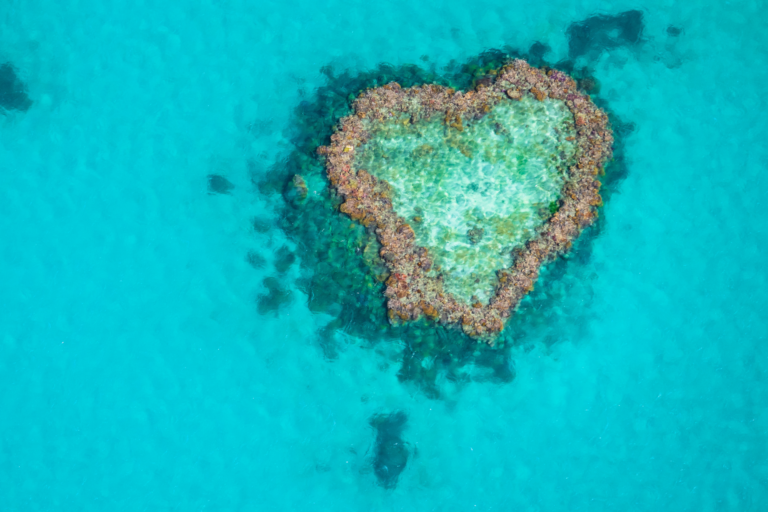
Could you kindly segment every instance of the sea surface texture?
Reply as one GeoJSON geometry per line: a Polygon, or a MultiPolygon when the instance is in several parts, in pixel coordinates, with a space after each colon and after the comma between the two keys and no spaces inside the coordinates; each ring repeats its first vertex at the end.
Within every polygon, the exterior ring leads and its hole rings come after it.
{"type": "MultiPolygon", "coordinates": [[[[549,2],[313,1],[3,1],[0,13],[0,511],[276,510],[381,511],[768,511],[768,227],[765,196],[768,185],[768,38],[766,1],[610,2],[549,2]],[[306,284],[344,282],[343,249],[320,256],[288,225],[302,206],[276,184],[287,165],[317,159],[306,147],[327,143],[325,130],[300,120],[340,118],[347,110],[318,107],[318,90],[335,106],[349,101],[360,76],[430,73],[451,77],[489,52],[526,55],[532,63],[570,67],[610,115],[617,136],[616,159],[607,175],[600,218],[566,258],[549,266],[506,329],[500,349],[476,349],[458,363],[446,352],[433,357],[405,331],[387,327],[378,288],[339,300],[346,287],[306,284]],[[356,310],[381,331],[364,336],[356,310]]],[[[321,179],[307,175],[308,203],[324,193],[321,179]]],[[[306,232],[323,237],[326,220],[306,232]]]]}

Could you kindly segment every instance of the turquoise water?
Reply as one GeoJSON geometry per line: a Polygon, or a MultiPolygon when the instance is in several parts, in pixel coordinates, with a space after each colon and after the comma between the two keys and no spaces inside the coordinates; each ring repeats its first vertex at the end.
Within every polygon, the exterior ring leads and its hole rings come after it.
{"type": "Polygon", "coordinates": [[[640,8],[645,28],[638,44],[612,45],[622,34],[615,29],[598,39],[608,50],[569,44],[568,27],[602,10],[603,3],[452,2],[441,5],[412,1],[394,3],[138,2],[6,3],[0,11],[0,63],[12,62],[32,104],[0,116],[0,411],[0,501],[6,510],[762,510],[768,501],[766,252],[768,248],[763,198],[768,160],[765,88],[768,58],[764,2],[615,3],[610,14],[640,8]],[[600,212],[605,224],[588,246],[545,278],[551,300],[542,311],[524,306],[510,360],[516,377],[508,383],[441,380],[441,399],[432,399],[396,375],[408,340],[394,339],[373,345],[349,335],[335,359],[325,358],[316,338],[331,316],[309,312],[307,296],[295,282],[301,266],[275,257],[296,244],[281,232],[273,202],[252,186],[252,175],[270,169],[291,151],[292,111],[327,81],[321,67],[362,72],[383,63],[461,62],[489,48],[510,46],[526,50],[537,40],[552,48],[546,57],[555,63],[571,54],[592,67],[603,99],[628,128],[623,138],[626,174],[600,212]],[[402,434],[412,453],[394,488],[381,486],[371,462],[377,436],[370,418],[398,411],[408,414],[402,434]],[[259,308],[267,276],[285,285],[282,308],[259,308]],[[214,186],[208,175],[224,176],[234,187],[214,186]]]}

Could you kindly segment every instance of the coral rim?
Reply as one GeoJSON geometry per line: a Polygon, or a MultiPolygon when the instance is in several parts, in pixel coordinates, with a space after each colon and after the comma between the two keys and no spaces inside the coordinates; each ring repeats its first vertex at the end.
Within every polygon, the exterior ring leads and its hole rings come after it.
{"type": "Polygon", "coordinates": [[[525,295],[533,289],[542,265],[567,251],[584,228],[592,224],[602,203],[598,174],[602,173],[605,162],[611,158],[613,138],[607,115],[592,102],[589,96],[577,91],[576,82],[564,72],[538,69],[519,59],[490,74],[496,78],[481,80],[474,90],[463,92],[430,83],[405,89],[395,82],[363,92],[352,104],[353,114],[341,119],[338,130],[332,135],[330,145],[318,147],[318,154],[325,156],[327,174],[332,186],[344,201],[340,207],[341,211],[375,232],[381,245],[380,254],[390,272],[385,291],[390,321],[396,323],[426,316],[442,323],[460,326],[466,334],[492,345],[513,311],[525,295]],[[512,267],[497,270],[498,283],[489,304],[466,304],[444,290],[442,276],[433,271],[434,262],[426,248],[416,245],[413,227],[393,210],[390,184],[356,167],[355,158],[359,148],[371,138],[372,125],[407,115],[413,124],[439,114],[445,117],[446,126],[462,130],[462,120],[477,120],[502,101],[517,101],[527,94],[540,101],[549,98],[563,101],[574,117],[576,129],[576,164],[570,167],[560,195],[559,208],[540,228],[537,235],[515,251],[512,267]]]}

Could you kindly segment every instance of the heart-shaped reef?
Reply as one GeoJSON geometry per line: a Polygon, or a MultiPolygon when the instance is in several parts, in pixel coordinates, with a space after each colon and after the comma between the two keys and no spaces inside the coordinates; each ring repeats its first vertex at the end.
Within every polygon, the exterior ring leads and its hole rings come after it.
{"type": "Polygon", "coordinates": [[[518,59],[485,78],[474,90],[462,92],[434,84],[402,89],[396,82],[364,92],[353,102],[353,114],[343,118],[329,145],[317,149],[324,156],[331,185],[344,200],[340,210],[375,232],[381,246],[380,254],[390,272],[385,293],[391,322],[414,320],[424,315],[445,324],[459,324],[466,334],[492,343],[522,298],[532,289],[543,264],[569,249],[584,228],[592,223],[601,204],[599,175],[611,154],[612,136],[607,117],[587,96],[577,91],[575,80],[558,70],[539,70],[518,59]]]}

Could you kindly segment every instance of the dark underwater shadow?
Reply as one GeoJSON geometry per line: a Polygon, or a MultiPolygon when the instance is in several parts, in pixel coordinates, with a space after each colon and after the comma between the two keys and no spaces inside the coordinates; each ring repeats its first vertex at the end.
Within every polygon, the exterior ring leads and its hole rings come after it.
{"type": "MultiPolygon", "coordinates": [[[[406,348],[394,363],[399,364],[398,380],[412,384],[432,399],[442,398],[439,382],[445,379],[458,389],[470,382],[510,383],[515,377],[511,348],[539,341],[549,344],[583,328],[590,305],[590,280],[594,277],[589,262],[594,242],[604,229],[606,221],[600,216],[597,222],[583,233],[569,254],[547,265],[535,290],[523,301],[517,314],[510,320],[495,348],[478,343],[455,328],[439,326],[427,320],[397,326],[389,325],[383,292],[388,270],[378,256],[379,246],[374,233],[337,211],[341,200],[328,189],[323,161],[315,154],[318,146],[328,144],[338,120],[350,113],[350,104],[361,91],[395,81],[404,88],[429,82],[466,90],[491,77],[487,73],[518,57],[536,66],[555,68],[568,72],[602,109],[608,112],[616,140],[613,159],[606,167],[602,192],[607,202],[628,174],[623,142],[634,126],[617,118],[599,96],[600,85],[585,66],[577,67],[573,58],[552,64],[545,59],[550,48],[536,41],[526,53],[510,47],[488,50],[462,63],[453,61],[439,71],[433,64],[380,65],[368,71],[336,71],[328,65],[321,70],[327,81],[299,104],[293,112],[290,135],[293,150],[266,170],[253,163],[252,181],[260,193],[279,198],[279,227],[294,241],[301,272],[295,285],[306,294],[310,311],[330,315],[333,319],[318,332],[316,342],[325,357],[333,361],[344,349],[349,335],[373,347],[379,343],[400,339],[406,348]],[[579,303],[565,314],[556,313],[574,291],[579,294],[579,303]]],[[[613,48],[620,44],[635,45],[642,32],[642,15],[623,13],[615,17],[600,16],[571,25],[569,50],[579,57],[598,57],[597,45],[613,48]]],[[[289,293],[275,278],[266,278],[264,285],[271,291],[260,298],[259,312],[273,311],[291,300],[289,293]]]]}
{"type": "Polygon", "coordinates": [[[27,111],[32,104],[32,100],[28,97],[25,86],[16,73],[15,69],[9,62],[0,65],[0,114],[4,114],[8,111],[14,110],[19,111],[27,111]]]}
{"type": "Polygon", "coordinates": [[[399,476],[404,470],[411,455],[411,446],[402,439],[402,432],[407,422],[407,415],[400,410],[389,414],[374,414],[369,421],[369,425],[376,430],[376,434],[371,463],[375,475],[380,486],[391,490],[396,487],[399,476]]]}
{"type": "Polygon", "coordinates": [[[574,60],[580,57],[584,56],[591,60],[595,60],[603,51],[623,47],[631,47],[638,45],[641,41],[644,28],[643,13],[638,10],[630,10],[614,15],[595,15],[578,22],[572,23],[567,30],[569,59],[574,60]]]}

